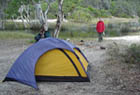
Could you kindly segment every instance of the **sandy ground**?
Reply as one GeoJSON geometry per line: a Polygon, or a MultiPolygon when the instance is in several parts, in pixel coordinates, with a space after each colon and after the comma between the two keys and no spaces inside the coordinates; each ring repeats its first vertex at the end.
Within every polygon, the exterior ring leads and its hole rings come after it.
{"type": "MultiPolygon", "coordinates": [[[[87,83],[69,82],[46,82],[38,83],[38,86],[40,90],[35,90],[34,88],[15,82],[8,82],[0,83],[0,95],[140,95],[140,68],[134,65],[134,66],[130,68],[127,64],[120,63],[112,64],[108,61],[110,57],[107,53],[110,48],[110,45],[114,43],[113,42],[120,43],[124,43],[128,42],[124,40],[117,40],[111,41],[114,39],[108,39],[101,43],[96,42],[98,41],[86,41],[81,44],[80,42],[73,42],[81,49],[88,59],[89,60],[90,70],[89,69],[90,78],[91,82],[87,83]],[[101,46],[105,47],[107,49],[100,49],[101,46]]],[[[8,71],[12,65],[12,64],[16,59],[25,49],[31,45],[22,40],[17,40],[9,41],[11,40],[3,41],[5,40],[0,40],[0,80],[3,80],[8,71]]]]}

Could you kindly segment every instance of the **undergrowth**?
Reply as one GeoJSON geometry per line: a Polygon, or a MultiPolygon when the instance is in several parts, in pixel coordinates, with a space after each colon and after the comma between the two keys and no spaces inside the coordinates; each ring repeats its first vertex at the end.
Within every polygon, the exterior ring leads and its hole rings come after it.
{"type": "Polygon", "coordinates": [[[121,45],[114,42],[113,45],[112,44],[108,51],[109,56],[110,54],[110,59],[109,59],[111,63],[121,63],[136,64],[140,64],[140,45],[134,44],[129,45],[131,46],[123,45],[121,43],[121,45]]]}

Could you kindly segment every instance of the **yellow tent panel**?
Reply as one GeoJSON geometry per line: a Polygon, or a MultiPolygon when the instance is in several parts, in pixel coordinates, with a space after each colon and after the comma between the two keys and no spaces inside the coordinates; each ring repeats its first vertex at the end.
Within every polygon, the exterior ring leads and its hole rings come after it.
{"type": "MultiPolygon", "coordinates": [[[[85,73],[84,69],[80,63],[80,62],[77,58],[71,51],[65,50],[64,50],[70,57],[70,59],[71,57],[73,61],[78,69],[78,70],[82,77],[87,77],[86,73],[85,73]]],[[[76,49],[75,51],[77,51],[76,49]]],[[[78,55],[78,57],[79,57],[79,56],[78,55]]]]}
{"type": "Polygon", "coordinates": [[[82,81],[84,80],[88,81],[88,80],[87,76],[88,78],[87,71],[88,63],[84,56],[82,55],[80,51],[75,48],[74,51],[75,52],[68,51],[70,50],[62,49],[55,49],[48,51],[41,56],[37,62],[35,69],[35,75],[40,77],[50,78],[51,76],[51,80],[53,78],[57,78],[59,79],[63,78],[61,79],[69,78],[71,78],[67,80],[73,79],[71,80],[74,81],[80,81],[78,80],[79,78],[81,82],[82,81]]]}
{"type": "Polygon", "coordinates": [[[36,65],[35,74],[35,75],[44,76],[78,76],[78,75],[75,69],[71,63],[71,61],[66,57],[68,56],[65,56],[63,52],[62,52],[58,49],[53,49],[55,50],[51,50],[41,56],[36,65]]]}
{"type": "Polygon", "coordinates": [[[76,49],[74,49],[75,53],[77,54],[81,61],[86,71],[87,71],[88,63],[87,61],[81,53],[76,49]]]}

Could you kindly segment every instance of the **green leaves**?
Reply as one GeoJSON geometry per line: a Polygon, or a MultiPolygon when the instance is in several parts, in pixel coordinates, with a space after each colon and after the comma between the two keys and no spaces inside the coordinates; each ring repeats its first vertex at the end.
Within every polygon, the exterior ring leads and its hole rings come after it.
{"type": "MultiPolygon", "coordinates": [[[[112,16],[123,17],[127,17],[140,16],[140,0],[64,0],[63,5],[63,10],[65,17],[65,18],[69,19],[68,18],[72,19],[75,14],[76,17],[76,14],[81,13],[82,15],[85,14],[92,17],[107,17],[112,16]],[[76,13],[77,12],[79,13],[76,13]]],[[[15,16],[15,17],[19,16],[18,10],[21,5],[23,4],[27,5],[30,4],[31,10],[30,12],[33,12],[34,8],[33,10],[32,0],[10,0],[8,4],[8,6],[5,11],[5,14],[6,12],[8,18],[11,18],[11,16],[15,16]]],[[[56,16],[58,8],[58,0],[47,0],[47,1],[52,2],[49,12],[49,18],[56,18],[56,16]]],[[[47,6],[46,0],[33,0],[36,2],[40,1],[40,3],[42,4],[42,8],[44,12],[45,11],[47,7],[47,6]]],[[[74,18],[76,18],[75,16],[74,18]]]]}
{"type": "Polygon", "coordinates": [[[71,17],[74,21],[83,22],[89,22],[92,18],[90,14],[91,13],[89,13],[87,8],[78,8],[78,9],[74,11],[71,17]]]}
{"type": "Polygon", "coordinates": [[[131,63],[139,63],[140,65],[140,45],[132,44],[128,49],[127,51],[128,53],[127,61],[131,63]]]}

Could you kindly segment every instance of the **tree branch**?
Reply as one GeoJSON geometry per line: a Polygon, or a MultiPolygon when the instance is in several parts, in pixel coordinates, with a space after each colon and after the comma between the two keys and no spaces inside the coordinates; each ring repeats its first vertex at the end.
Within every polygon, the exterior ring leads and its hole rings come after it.
{"type": "Polygon", "coordinates": [[[47,15],[50,8],[50,3],[48,3],[48,6],[45,12],[45,17],[47,15]]]}

